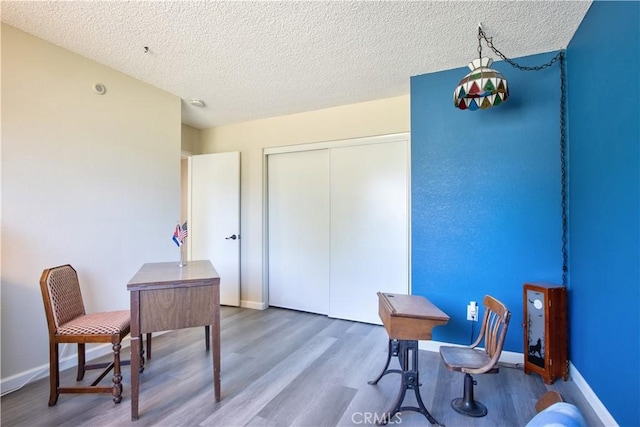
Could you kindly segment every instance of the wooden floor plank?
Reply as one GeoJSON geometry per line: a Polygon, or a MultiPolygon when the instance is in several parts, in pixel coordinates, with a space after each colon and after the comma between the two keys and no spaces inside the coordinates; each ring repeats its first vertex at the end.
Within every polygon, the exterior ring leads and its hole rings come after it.
{"type": "Polygon", "coordinates": [[[205,426],[210,425],[245,425],[260,411],[284,388],[293,381],[295,381],[300,373],[335,342],[335,338],[319,336],[312,336],[307,341],[288,357],[284,359],[265,374],[246,387],[241,394],[228,398],[221,403],[221,407],[213,414],[200,424],[205,426]]]}

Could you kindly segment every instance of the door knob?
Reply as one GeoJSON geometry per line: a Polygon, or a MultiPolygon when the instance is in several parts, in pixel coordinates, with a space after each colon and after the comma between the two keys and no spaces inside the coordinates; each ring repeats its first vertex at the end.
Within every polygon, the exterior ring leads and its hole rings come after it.
{"type": "Polygon", "coordinates": [[[230,240],[235,240],[239,238],[241,236],[234,234],[230,236],[225,238],[227,240],[232,239],[230,240]]]}

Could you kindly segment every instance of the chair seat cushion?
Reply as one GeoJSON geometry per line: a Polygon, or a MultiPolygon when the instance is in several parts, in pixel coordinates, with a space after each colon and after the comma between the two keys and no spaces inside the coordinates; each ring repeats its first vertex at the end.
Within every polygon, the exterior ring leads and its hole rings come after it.
{"type": "Polygon", "coordinates": [[[59,335],[116,335],[130,327],[130,310],[122,310],[120,311],[102,312],[83,315],[64,324],[59,327],[57,333],[59,335]]]}
{"type": "Polygon", "coordinates": [[[484,350],[479,350],[471,348],[443,346],[440,349],[440,354],[444,363],[449,370],[456,371],[466,372],[465,369],[478,369],[487,366],[490,361],[490,358],[484,350]]]}

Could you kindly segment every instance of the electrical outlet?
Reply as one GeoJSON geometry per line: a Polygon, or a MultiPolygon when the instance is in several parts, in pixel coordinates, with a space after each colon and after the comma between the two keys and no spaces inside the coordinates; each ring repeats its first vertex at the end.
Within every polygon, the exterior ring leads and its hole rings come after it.
{"type": "Polygon", "coordinates": [[[478,320],[478,307],[476,302],[471,300],[467,307],[467,320],[477,322],[478,320]]]}

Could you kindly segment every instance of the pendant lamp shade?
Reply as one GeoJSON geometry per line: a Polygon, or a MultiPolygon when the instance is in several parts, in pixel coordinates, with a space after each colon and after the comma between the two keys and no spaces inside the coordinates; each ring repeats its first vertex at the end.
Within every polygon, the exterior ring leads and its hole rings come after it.
{"type": "Polygon", "coordinates": [[[469,110],[486,109],[498,105],[507,100],[509,95],[507,81],[501,73],[495,70],[490,68],[493,62],[491,58],[485,57],[473,60],[468,66],[471,70],[459,83],[454,92],[454,106],[462,110],[469,110]]]}

